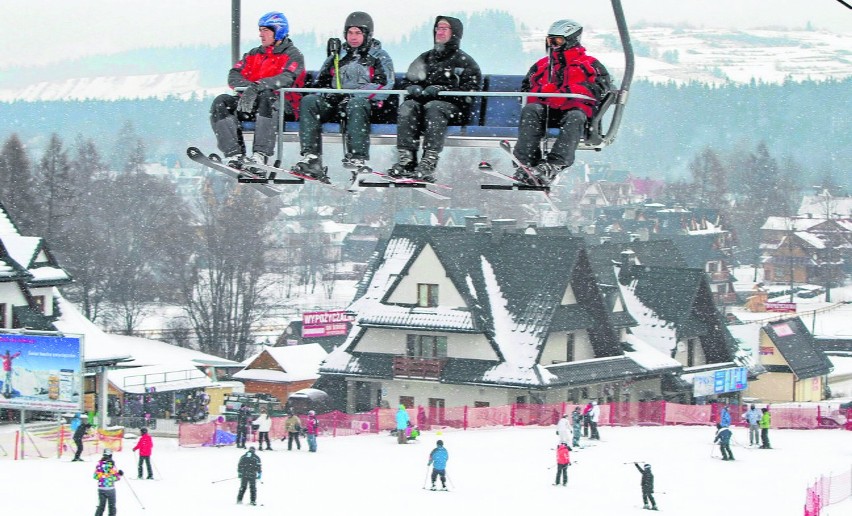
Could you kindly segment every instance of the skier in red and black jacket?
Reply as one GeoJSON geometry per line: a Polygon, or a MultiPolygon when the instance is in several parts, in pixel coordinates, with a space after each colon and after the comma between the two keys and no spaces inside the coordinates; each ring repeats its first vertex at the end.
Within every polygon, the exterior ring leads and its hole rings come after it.
{"type": "MultiPolygon", "coordinates": [[[[247,161],[266,164],[269,156],[274,155],[276,139],[278,108],[278,96],[277,89],[287,87],[304,87],[306,74],[303,55],[289,38],[289,23],[281,12],[271,12],[262,16],[258,22],[261,45],[249,51],[233,66],[228,75],[228,85],[232,88],[246,88],[239,97],[228,94],[218,95],[211,106],[211,124],[217,139],[217,146],[225,155],[227,165],[240,169],[247,161]],[[253,154],[249,157],[245,156],[246,150],[238,126],[238,120],[252,120],[256,120],[253,154]]],[[[285,106],[287,120],[298,120],[301,94],[287,93],[285,106]]]]}
{"type": "MultiPolygon", "coordinates": [[[[545,184],[549,184],[559,172],[573,164],[576,149],[584,133],[587,121],[595,112],[599,101],[611,87],[609,72],[597,59],[586,54],[584,47],[579,44],[583,26],[573,20],[560,20],[551,25],[546,40],[548,55],[538,61],[531,67],[523,81],[521,89],[526,92],[583,94],[592,100],[570,98],[548,97],[530,97],[521,112],[518,139],[513,155],[545,184]],[[559,135],[547,156],[542,155],[540,144],[546,133],[548,126],[560,127],[559,135]]],[[[518,170],[515,175],[517,181],[533,183],[524,171],[518,170]]]]}

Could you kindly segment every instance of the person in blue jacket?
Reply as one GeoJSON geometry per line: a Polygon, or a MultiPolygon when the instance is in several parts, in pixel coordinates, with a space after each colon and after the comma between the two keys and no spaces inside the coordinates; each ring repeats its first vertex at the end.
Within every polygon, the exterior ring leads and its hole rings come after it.
{"type": "Polygon", "coordinates": [[[427,465],[432,465],[433,469],[431,475],[431,489],[436,490],[435,482],[438,477],[440,477],[442,485],[442,489],[446,489],[446,464],[448,460],[448,451],[444,448],[442,440],[437,440],[436,447],[431,451],[427,465]]]}
{"type": "Polygon", "coordinates": [[[396,429],[398,444],[407,444],[406,431],[407,427],[410,420],[408,414],[404,405],[399,405],[398,411],[396,415],[396,429]]]}
{"type": "Polygon", "coordinates": [[[735,460],[730,447],[730,442],[732,434],[731,430],[718,422],[716,426],[717,430],[714,442],[718,442],[722,456],[722,460],[726,461],[731,460],[731,461],[735,460]]]}
{"type": "Polygon", "coordinates": [[[80,425],[82,420],[81,418],[81,414],[80,412],[76,412],[73,418],[71,419],[70,424],[70,429],[72,433],[75,432],[80,425]]]}
{"type": "Polygon", "coordinates": [[[722,427],[729,427],[731,424],[731,418],[729,410],[728,405],[724,405],[721,411],[720,423],[722,427]]]}

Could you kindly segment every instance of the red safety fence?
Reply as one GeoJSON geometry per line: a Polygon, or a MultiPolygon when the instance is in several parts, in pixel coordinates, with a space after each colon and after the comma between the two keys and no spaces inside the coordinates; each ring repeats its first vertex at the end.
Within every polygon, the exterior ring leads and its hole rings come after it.
{"type": "MultiPolygon", "coordinates": [[[[563,414],[570,414],[577,405],[564,402],[552,404],[515,404],[496,407],[420,407],[407,409],[410,421],[422,430],[434,428],[452,428],[463,429],[502,426],[554,425],[563,414]]],[[[686,405],[661,401],[652,402],[612,403],[601,404],[598,425],[605,426],[713,425],[721,419],[722,404],[686,405]]],[[[377,408],[368,412],[351,414],[335,411],[318,415],[321,435],[344,436],[395,430],[397,409],[377,408]]],[[[771,407],[772,428],[781,429],[852,428],[852,410],[846,412],[845,416],[837,411],[827,411],[818,406],[799,407],[771,407]]],[[[236,433],[236,422],[212,422],[208,423],[183,423],[179,425],[179,442],[181,446],[224,445],[229,443],[227,437],[236,433]]],[[[270,436],[273,440],[286,436],[284,417],[274,417],[270,436]]],[[[742,418],[745,406],[729,405],[732,425],[746,425],[742,418]]],[[[249,440],[256,440],[256,432],[250,432],[249,440]]]]}
{"type": "Polygon", "coordinates": [[[821,510],[829,505],[838,503],[847,500],[852,494],[852,468],[850,470],[840,474],[832,476],[821,476],[812,486],[807,489],[804,510],[804,516],[820,516],[821,510]]]}

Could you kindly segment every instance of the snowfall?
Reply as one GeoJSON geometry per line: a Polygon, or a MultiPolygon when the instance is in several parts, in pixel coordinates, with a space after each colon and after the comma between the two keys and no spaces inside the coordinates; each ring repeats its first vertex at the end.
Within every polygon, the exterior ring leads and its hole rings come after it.
{"type": "MultiPolygon", "coordinates": [[[[426,431],[417,441],[401,446],[388,433],[335,437],[319,435],[317,453],[286,449],[285,443],[275,440],[272,451],[260,451],[263,473],[258,485],[258,507],[250,507],[247,492],[242,506],[235,505],[239,482],[236,478],[236,464],[244,451],[229,447],[180,448],[175,438],[155,437],[153,459],[155,480],[137,480],[133,435],[126,436],[123,450],[115,454],[117,466],[125,471],[125,478],[117,484],[117,506],[120,515],[227,514],[251,513],[279,515],[288,510],[315,510],[318,514],[381,515],[491,514],[496,515],[552,513],[561,508],[576,514],[615,515],[642,513],[640,474],[632,462],[649,462],[655,475],[655,496],[661,512],[690,516],[730,514],[802,515],[806,489],[819,477],[844,474],[847,483],[852,462],[852,433],[844,430],[770,430],[771,450],[748,447],[747,429],[735,428],[732,444],[735,462],[721,461],[718,447],[712,444],[715,428],[703,426],[669,427],[601,427],[601,441],[580,440],[585,447],[573,450],[567,487],[555,486],[555,426],[426,431]],[[427,490],[428,456],[438,438],[443,440],[448,451],[448,492],[427,490]]],[[[87,455],[84,462],[71,462],[68,453],[61,458],[28,456],[26,460],[0,460],[4,514],[92,514],[97,504],[97,482],[91,478],[98,455],[87,455]]],[[[852,497],[825,509],[822,515],[852,514],[852,497]]],[[[5,426],[0,432],[15,431],[5,426]]]]}

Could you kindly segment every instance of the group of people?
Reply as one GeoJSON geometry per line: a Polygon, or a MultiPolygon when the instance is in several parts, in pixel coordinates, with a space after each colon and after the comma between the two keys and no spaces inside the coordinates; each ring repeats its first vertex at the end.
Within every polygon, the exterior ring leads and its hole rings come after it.
{"type": "MultiPolygon", "coordinates": [[[[299,121],[301,157],[292,172],[329,183],[322,156],[321,123],[340,120],[345,144],[344,167],[357,171],[365,169],[370,158],[370,120],[372,111],[388,109],[388,96],[380,92],[398,87],[407,91],[397,110],[397,161],[388,171],[389,176],[433,182],[449,125],[464,122],[474,98],[463,94],[482,90],[482,73],[475,59],[460,48],[464,26],[456,17],[436,16],[433,28],[433,46],[410,63],[403,84],[395,85],[393,61],[376,37],[371,15],[358,11],[346,16],[342,43],[334,37],[329,43],[329,54],[312,85],[319,88],[365,90],[365,94],[307,94],[285,93],[285,119],[299,121]],[[449,91],[459,95],[439,95],[449,91]]],[[[573,164],[575,151],[600,100],[612,88],[607,70],[598,60],[586,54],[580,42],[583,27],[573,20],[559,20],[551,25],[546,38],[547,54],[528,69],[520,91],[547,94],[580,94],[586,97],[530,97],[521,112],[518,141],[513,153],[519,165],[514,179],[528,184],[550,183],[559,172],[573,164]],[[559,134],[548,154],[543,154],[540,146],[548,127],[559,127],[559,134]]],[[[266,164],[274,152],[278,117],[277,89],[289,87],[304,88],[307,74],[303,56],[289,37],[289,23],[282,12],[269,12],[258,20],[261,45],[247,52],[228,73],[229,87],[242,90],[238,97],[226,93],[215,98],[211,110],[211,124],[228,166],[240,169],[266,164]],[[256,120],[252,154],[248,154],[241,136],[240,120],[256,120]]]]}
{"type": "MultiPolygon", "coordinates": [[[[261,408],[258,416],[253,418],[251,408],[247,405],[242,405],[237,414],[236,437],[236,447],[246,449],[248,436],[252,429],[256,430],[258,434],[256,451],[264,451],[263,444],[266,443],[266,451],[272,451],[269,434],[272,426],[272,420],[266,408],[261,408]]],[[[307,439],[309,452],[317,452],[317,439],[320,429],[319,422],[314,411],[310,410],[307,415],[306,424],[302,425],[302,421],[294,412],[290,412],[285,422],[285,430],[288,434],[280,440],[283,441],[288,440],[288,451],[292,450],[294,441],[298,450],[301,450],[300,436],[305,435],[307,439]]]]}
{"type": "MultiPolygon", "coordinates": [[[[748,410],[742,412],[742,420],[748,425],[749,435],[749,446],[758,446],[763,449],[770,449],[769,432],[771,425],[771,416],[768,406],[758,410],[753,403],[748,410]]],[[[719,421],[716,425],[716,434],[713,443],[718,443],[723,461],[735,461],[730,445],[733,435],[730,429],[731,423],[731,417],[728,405],[721,409],[719,421]]]]}

